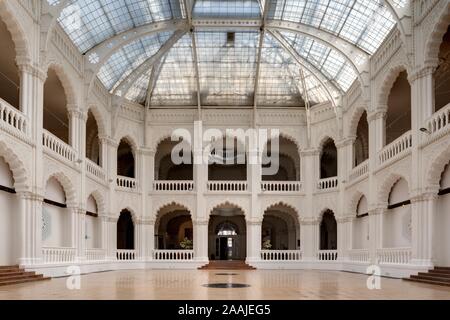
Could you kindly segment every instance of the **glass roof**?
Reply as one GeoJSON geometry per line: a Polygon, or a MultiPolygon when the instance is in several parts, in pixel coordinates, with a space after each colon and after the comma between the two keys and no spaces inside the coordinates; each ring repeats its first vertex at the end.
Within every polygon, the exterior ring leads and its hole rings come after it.
{"type": "Polygon", "coordinates": [[[108,90],[112,91],[131,73],[140,65],[149,58],[155,55],[158,51],[170,37],[174,32],[163,32],[153,35],[144,37],[125,46],[110,57],[108,61],[103,65],[98,75],[99,78],[104,85],[108,90]]]}
{"type": "Polygon", "coordinates": [[[228,106],[240,105],[245,106],[253,105],[254,101],[254,94],[257,60],[260,32],[196,32],[199,65],[200,81],[202,105],[209,106],[221,105],[228,106]]]}
{"type": "Polygon", "coordinates": [[[291,21],[315,27],[322,30],[330,32],[356,45],[371,54],[376,51],[395,24],[395,22],[389,10],[382,4],[383,0],[301,0],[271,0],[269,15],[269,19],[291,21]]]}
{"type": "MultiPolygon", "coordinates": [[[[302,24],[328,32],[371,54],[375,52],[395,25],[395,21],[382,0],[195,0],[193,8],[193,19],[221,19],[215,27],[196,29],[193,35],[196,39],[201,102],[202,106],[252,106],[255,101],[255,88],[257,76],[260,31],[258,26],[237,28],[225,25],[228,19],[250,19],[262,22],[262,9],[268,7],[267,19],[274,21],[280,20],[302,24]]],[[[328,96],[314,73],[321,72],[320,77],[334,94],[333,87],[343,92],[347,91],[358,76],[349,59],[326,43],[290,30],[283,30],[280,26],[278,35],[290,46],[293,52],[313,66],[313,70],[304,69],[280,43],[267,32],[261,51],[260,71],[256,101],[259,106],[303,106],[305,95],[313,104],[328,100],[328,96]],[[302,69],[308,91],[304,94],[300,69],[302,69]]],[[[71,0],[63,10],[58,20],[60,24],[74,43],[83,54],[104,41],[140,26],[175,19],[186,19],[184,2],[180,0],[71,0]]],[[[160,59],[158,68],[151,67],[139,76],[127,92],[119,93],[129,99],[143,104],[148,95],[150,77],[152,78],[150,104],[157,106],[197,106],[197,69],[194,61],[192,35],[186,34],[160,59]]],[[[162,32],[148,35],[124,46],[114,53],[99,71],[98,78],[111,93],[139,66],[157,53],[172,36],[174,32],[162,32]]],[[[408,5],[408,0],[391,0],[394,6],[400,8],[408,5]]],[[[62,0],[46,0],[51,5],[57,5],[62,0]]]]}
{"type": "Polygon", "coordinates": [[[225,1],[221,0],[197,0],[194,7],[193,14],[194,18],[206,18],[204,17],[213,18],[261,18],[261,8],[257,0],[229,0],[225,1]]]}
{"type": "MultiPolygon", "coordinates": [[[[179,0],[72,0],[68,6],[62,12],[59,22],[63,28],[81,52],[84,53],[98,44],[118,34],[146,24],[179,18],[183,18],[182,12],[179,0]]],[[[46,0],[52,5],[57,4],[60,0],[46,0]]]]}

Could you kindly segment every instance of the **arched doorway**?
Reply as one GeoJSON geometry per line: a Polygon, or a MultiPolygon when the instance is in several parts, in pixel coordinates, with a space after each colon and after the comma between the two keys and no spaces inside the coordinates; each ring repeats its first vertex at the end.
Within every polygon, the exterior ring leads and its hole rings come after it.
{"type": "Polygon", "coordinates": [[[101,240],[101,223],[98,216],[98,207],[97,202],[92,195],[87,199],[86,210],[86,224],[85,231],[86,249],[98,249],[102,247],[101,240]]]}
{"type": "Polygon", "coordinates": [[[159,212],[155,224],[155,248],[161,250],[193,250],[193,225],[190,212],[187,208],[179,205],[172,205],[163,208],[159,212]]]}
{"type": "Polygon", "coordinates": [[[69,210],[67,207],[66,194],[64,189],[60,183],[56,178],[50,178],[46,184],[44,204],[43,203],[42,224],[42,238],[44,247],[50,247],[63,248],[72,247],[72,238],[71,240],[72,230],[71,215],[69,210]]]}
{"type": "Polygon", "coordinates": [[[102,157],[101,152],[101,147],[99,137],[99,132],[97,122],[92,112],[90,110],[88,113],[88,118],[86,124],[86,158],[98,165],[102,165],[101,160],[102,157]]]}
{"type": "Polygon", "coordinates": [[[133,149],[130,143],[126,139],[122,139],[118,147],[117,156],[117,175],[119,176],[131,178],[135,178],[135,159],[133,149]]]}
{"type": "Polygon", "coordinates": [[[337,177],[338,173],[338,162],[337,149],[333,140],[328,138],[324,143],[322,147],[320,158],[320,178],[323,179],[337,177]]]}
{"type": "Polygon", "coordinates": [[[16,52],[14,43],[5,23],[0,19],[0,41],[2,50],[0,56],[0,98],[2,99],[15,108],[19,110],[20,96],[20,74],[16,62],[16,52]]]}
{"type": "Polygon", "coordinates": [[[212,212],[209,223],[209,256],[210,260],[237,260],[244,261],[246,258],[247,247],[246,234],[246,225],[245,216],[241,209],[232,205],[226,205],[215,208],[212,212]]]}
{"type": "Polygon", "coordinates": [[[359,200],[356,211],[356,215],[353,221],[352,228],[352,249],[369,249],[370,242],[369,241],[369,215],[367,198],[363,195],[359,200]]]}
{"type": "Polygon", "coordinates": [[[450,78],[450,25],[449,25],[446,33],[441,44],[438,59],[439,57],[439,64],[436,70],[434,75],[435,95],[435,112],[441,109],[450,103],[450,92],[449,88],[450,78]]]}
{"type": "Polygon", "coordinates": [[[189,181],[193,180],[193,158],[192,154],[179,154],[179,161],[184,163],[174,163],[172,157],[172,153],[175,147],[179,145],[182,146],[181,150],[190,150],[189,144],[186,142],[173,142],[169,137],[159,144],[155,156],[155,180],[165,181],[168,180],[173,181],[178,180],[189,181]]]}
{"type": "Polygon", "coordinates": [[[69,116],[67,108],[67,103],[68,103],[65,90],[55,70],[50,68],[47,74],[47,78],[44,84],[44,104],[43,125],[44,129],[60,139],[67,144],[70,144],[69,137],[70,126],[69,121],[69,116]]]}
{"type": "Polygon", "coordinates": [[[14,182],[13,175],[8,164],[6,162],[3,157],[0,156],[0,235],[0,266],[8,266],[16,264],[19,257],[17,243],[20,243],[17,238],[18,222],[18,199],[15,193],[14,182]]]}
{"type": "Polygon", "coordinates": [[[369,127],[367,119],[367,113],[368,112],[364,111],[359,120],[356,134],[356,138],[354,144],[353,153],[354,151],[354,161],[353,166],[356,167],[365,161],[369,158],[369,127]]]}
{"type": "Polygon", "coordinates": [[[322,220],[320,226],[320,250],[337,250],[337,223],[335,217],[334,212],[328,209],[323,215],[322,220]]]}
{"type": "Polygon", "coordinates": [[[262,181],[301,181],[300,172],[300,157],[297,145],[292,141],[281,136],[278,140],[278,147],[272,146],[274,140],[270,140],[267,144],[263,154],[263,160],[262,181]]]}
{"type": "Polygon", "coordinates": [[[410,248],[412,244],[412,238],[411,220],[412,222],[411,204],[409,194],[409,189],[407,181],[403,179],[399,179],[392,187],[389,195],[388,204],[388,209],[383,217],[383,248],[410,248]]]}
{"type": "Polygon", "coordinates": [[[411,87],[408,79],[408,75],[406,71],[404,71],[399,74],[390,91],[388,98],[387,106],[388,108],[386,118],[386,145],[388,145],[407,132],[411,130],[411,87]]]}
{"type": "Polygon", "coordinates": [[[295,210],[282,204],[278,204],[268,208],[264,214],[261,237],[263,250],[296,250],[300,249],[300,226],[297,214],[295,210]]]}
{"type": "Polygon", "coordinates": [[[121,213],[117,223],[117,250],[135,250],[135,229],[133,220],[131,212],[127,210],[123,210],[121,213]]]}
{"type": "Polygon", "coordinates": [[[450,251],[448,247],[450,243],[450,171],[450,161],[441,176],[439,196],[437,202],[436,208],[437,212],[436,217],[436,247],[436,257],[435,255],[436,264],[440,266],[450,266],[450,251]]]}

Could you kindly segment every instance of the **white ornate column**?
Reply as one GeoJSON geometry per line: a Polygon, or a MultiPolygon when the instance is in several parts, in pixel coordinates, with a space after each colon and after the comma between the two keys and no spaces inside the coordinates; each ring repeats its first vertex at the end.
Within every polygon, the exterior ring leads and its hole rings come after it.
{"type": "Polygon", "coordinates": [[[195,261],[203,263],[208,263],[209,260],[208,255],[208,231],[209,221],[205,219],[200,220],[193,220],[193,237],[194,257],[195,261]]]}
{"type": "Polygon", "coordinates": [[[386,211],[386,207],[380,207],[369,210],[369,246],[370,260],[371,264],[378,264],[377,257],[377,253],[378,249],[383,249],[383,217],[386,211]]]}
{"type": "Polygon", "coordinates": [[[115,261],[116,260],[117,242],[117,225],[118,219],[119,218],[110,216],[106,218],[107,228],[107,244],[106,248],[107,254],[107,259],[115,261]]]}
{"type": "Polygon", "coordinates": [[[247,257],[246,262],[250,264],[261,261],[262,240],[261,238],[262,228],[262,219],[254,219],[246,221],[247,231],[247,257]]]}
{"type": "Polygon", "coordinates": [[[18,218],[19,224],[18,244],[19,250],[19,265],[27,265],[38,264],[42,262],[42,212],[43,196],[38,195],[25,191],[18,191],[19,205],[18,211],[19,219],[18,218]]]}
{"type": "Polygon", "coordinates": [[[67,107],[69,119],[69,143],[77,152],[80,159],[84,158],[83,156],[85,153],[85,148],[82,148],[85,144],[84,134],[86,125],[87,118],[87,114],[81,111],[81,109],[76,105],[68,105],[67,107]]]}
{"type": "Polygon", "coordinates": [[[411,226],[412,250],[412,257],[411,264],[432,268],[434,263],[434,252],[433,248],[435,244],[435,227],[436,203],[438,196],[438,190],[415,196],[411,200],[411,206],[412,222],[411,226]]]}
{"type": "Polygon", "coordinates": [[[353,217],[349,216],[345,216],[347,217],[342,217],[337,219],[337,242],[338,260],[344,261],[348,260],[348,254],[351,247],[351,241],[352,225],[353,217]]]}
{"type": "Polygon", "coordinates": [[[301,234],[300,232],[301,240],[301,249],[303,253],[303,261],[317,261],[317,254],[320,248],[320,232],[319,228],[320,222],[317,218],[313,218],[311,217],[307,218],[303,217],[300,221],[301,229],[301,234]]]}
{"type": "Polygon", "coordinates": [[[73,216],[73,225],[72,229],[73,235],[73,247],[76,248],[76,256],[78,261],[86,261],[86,210],[82,208],[71,208],[71,213],[73,216]]]}

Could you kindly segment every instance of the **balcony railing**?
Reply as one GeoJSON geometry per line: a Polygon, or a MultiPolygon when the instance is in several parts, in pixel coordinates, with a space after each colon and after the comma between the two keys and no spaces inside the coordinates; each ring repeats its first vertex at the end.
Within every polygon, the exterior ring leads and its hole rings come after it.
{"type": "Polygon", "coordinates": [[[194,258],[194,251],[192,250],[154,250],[153,253],[153,259],[155,260],[168,261],[186,261],[193,260],[194,258]]]}
{"type": "Polygon", "coordinates": [[[338,254],[337,250],[320,250],[317,255],[318,260],[321,261],[336,261],[338,257],[338,254]]]}
{"type": "Polygon", "coordinates": [[[449,104],[434,114],[426,123],[426,127],[429,131],[431,133],[431,137],[437,136],[441,133],[445,133],[450,127],[450,104],[449,104]]]}
{"type": "Polygon", "coordinates": [[[377,252],[377,259],[380,264],[409,264],[411,260],[412,255],[412,251],[411,248],[386,248],[382,249],[378,249],[377,252]]]}
{"type": "Polygon", "coordinates": [[[208,181],[207,186],[207,190],[211,192],[244,192],[248,190],[248,183],[245,181],[208,181]]]}
{"type": "Polygon", "coordinates": [[[43,134],[43,146],[51,152],[60,156],[66,160],[70,162],[75,162],[77,153],[73,148],[60,139],[44,129],[43,134]]]}
{"type": "Polygon", "coordinates": [[[90,160],[91,159],[86,159],[86,172],[96,178],[102,181],[105,181],[106,179],[106,174],[105,170],[95,163],[90,160]]]}
{"type": "Polygon", "coordinates": [[[365,176],[369,171],[369,160],[366,160],[366,161],[360,164],[356,167],[352,169],[349,175],[349,180],[352,181],[356,180],[361,177],[365,176]]]}
{"type": "Polygon", "coordinates": [[[370,254],[368,249],[353,249],[348,252],[348,257],[349,261],[363,263],[369,262],[370,260],[370,254]]]}
{"type": "Polygon", "coordinates": [[[44,263],[68,263],[73,262],[75,261],[76,253],[76,249],[74,248],[58,247],[43,247],[42,249],[43,259],[44,263]]]}
{"type": "Polygon", "coordinates": [[[301,261],[302,259],[302,251],[300,250],[262,250],[261,253],[261,259],[265,261],[301,261]]]}
{"type": "Polygon", "coordinates": [[[102,249],[86,249],[86,259],[89,261],[99,261],[106,260],[106,250],[102,249]]]}
{"type": "Polygon", "coordinates": [[[129,261],[136,260],[137,257],[136,250],[117,250],[116,253],[116,259],[120,261],[129,261]]]}
{"type": "Polygon", "coordinates": [[[291,182],[271,181],[265,181],[261,183],[261,191],[264,192],[281,192],[279,193],[288,192],[300,192],[302,188],[302,183],[300,182],[291,182]]]}
{"type": "Polygon", "coordinates": [[[16,109],[0,98],[0,125],[6,128],[8,127],[21,133],[26,134],[28,124],[28,120],[26,116],[16,109]]]}
{"type": "Polygon", "coordinates": [[[398,156],[407,152],[412,146],[412,135],[411,131],[409,131],[388,145],[378,153],[379,161],[379,166],[394,158],[398,156]]]}
{"type": "Polygon", "coordinates": [[[156,191],[160,191],[159,192],[163,191],[172,192],[189,192],[194,191],[194,182],[192,181],[154,181],[153,187],[155,192],[156,191]]]}
{"type": "Polygon", "coordinates": [[[333,177],[331,178],[323,179],[319,180],[318,185],[318,189],[321,190],[332,190],[337,189],[338,185],[338,179],[337,177],[333,177]]]}
{"type": "Polygon", "coordinates": [[[125,177],[121,176],[118,176],[117,179],[117,186],[120,188],[127,190],[137,190],[137,180],[134,178],[125,177]]]}

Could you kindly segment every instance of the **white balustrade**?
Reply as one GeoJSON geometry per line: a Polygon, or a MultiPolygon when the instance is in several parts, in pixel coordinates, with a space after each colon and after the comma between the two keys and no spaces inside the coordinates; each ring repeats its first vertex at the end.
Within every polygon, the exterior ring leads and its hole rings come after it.
{"type": "Polygon", "coordinates": [[[443,131],[445,131],[446,128],[450,128],[450,103],[443,108],[438,111],[434,114],[432,116],[426,123],[426,128],[428,129],[432,136],[433,136],[443,131]]]}
{"type": "Polygon", "coordinates": [[[106,250],[102,249],[86,249],[86,259],[89,261],[99,261],[106,260],[106,250]]]}
{"type": "Polygon", "coordinates": [[[377,249],[377,259],[380,264],[409,264],[411,260],[412,255],[412,251],[411,248],[385,248],[381,249],[377,249]]]}
{"type": "Polygon", "coordinates": [[[337,250],[320,250],[318,253],[317,257],[319,261],[336,261],[338,257],[338,253],[337,250]]]}
{"type": "Polygon", "coordinates": [[[412,146],[412,135],[411,131],[409,131],[388,145],[380,151],[378,155],[379,161],[379,165],[381,165],[395,157],[408,151],[412,146]]]}
{"type": "Polygon", "coordinates": [[[74,262],[75,260],[76,254],[76,250],[75,248],[53,247],[43,247],[42,249],[43,259],[44,263],[67,263],[74,262]]]}
{"type": "Polygon", "coordinates": [[[248,190],[248,183],[245,181],[208,181],[207,186],[208,191],[213,192],[244,192],[248,190]]]}
{"type": "Polygon", "coordinates": [[[153,259],[155,260],[168,261],[184,261],[193,260],[194,258],[194,251],[192,250],[154,250],[153,253],[153,259]]]}
{"type": "Polygon", "coordinates": [[[106,179],[106,174],[105,170],[95,163],[90,160],[91,159],[86,159],[86,172],[91,175],[103,181],[107,180],[106,179]]]}
{"type": "Polygon", "coordinates": [[[122,261],[136,260],[137,257],[136,250],[117,250],[116,252],[116,256],[117,260],[122,261]]]}
{"type": "Polygon", "coordinates": [[[47,149],[56,154],[73,163],[76,159],[77,152],[70,146],[60,139],[49,132],[45,130],[43,130],[43,146],[47,149]]]}
{"type": "Polygon", "coordinates": [[[302,183],[300,182],[291,182],[271,181],[265,181],[261,183],[261,188],[262,192],[300,192],[302,188],[302,183]]]}
{"type": "Polygon", "coordinates": [[[319,180],[318,185],[318,189],[321,190],[329,190],[336,189],[338,186],[338,179],[337,177],[333,177],[331,178],[323,179],[319,180]]]}
{"type": "Polygon", "coordinates": [[[348,252],[348,257],[349,261],[356,262],[364,263],[370,261],[370,254],[368,249],[353,249],[348,252]]]}
{"type": "Polygon", "coordinates": [[[153,184],[154,191],[167,191],[171,192],[188,191],[194,191],[194,182],[192,181],[154,181],[154,186],[153,184]]]}
{"type": "Polygon", "coordinates": [[[118,176],[117,179],[117,186],[124,189],[135,190],[137,189],[137,180],[133,178],[118,176]]]}
{"type": "Polygon", "coordinates": [[[302,251],[300,250],[262,250],[261,253],[261,259],[265,261],[301,261],[302,259],[302,251]]]}
{"type": "Polygon", "coordinates": [[[0,98],[0,124],[3,126],[13,128],[21,133],[26,134],[27,129],[28,121],[27,117],[18,110],[0,98]]]}
{"type": "Polygon", "coordinates": [[[356,167],[352,169],[349,175],[349,180],[352,181],[353,181],[359,178],[368,174],[369,170],[369,160],[366,160],[366,161],[360,164],[356,167]]]}

